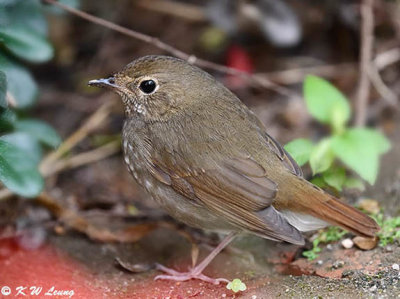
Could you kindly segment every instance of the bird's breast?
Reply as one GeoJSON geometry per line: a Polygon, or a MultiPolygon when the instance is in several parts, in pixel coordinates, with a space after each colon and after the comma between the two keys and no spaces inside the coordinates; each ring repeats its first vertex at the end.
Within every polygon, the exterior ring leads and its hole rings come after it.
{"type": "Polygon", "coordinates": [[[122,138],[122,145],[125,164],[126,164],[128,169],[131,174],[139,184],[147,189],[151,188],[154,183],[153,181],[154,179],[147,168],[146,161],[149,161],[150,157],[150,152],[148,147],[145,143],[146,137],[146,129],[144,123],[137,120],[131,119],[127,119],[124,124],[122,138]]]}
{"type": "Polygon", "coordinates": [[[139,184],[143,186],[150,179],[146,177],[146,169],[143,163],[143,158],[140,152],[137,148],[137,146],[127,139],[124,139],[122,144],[123,148],[124,158],[125,164],[127,165],[128,169],[131,174],[139,184]]]}

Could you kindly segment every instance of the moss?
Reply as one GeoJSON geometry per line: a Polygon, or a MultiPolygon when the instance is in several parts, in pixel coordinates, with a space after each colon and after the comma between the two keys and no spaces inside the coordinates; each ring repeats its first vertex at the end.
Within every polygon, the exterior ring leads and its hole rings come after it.
{"type": "Polygon", "coordinates": [[[340,240],[340,239],[348,232],[340,228],[332,226],[320,231],[317,237],[317,238],[314,239],[313,243],[313,247],[311,250],[305,251],[302,254],[309,260],[313,260],[317,258],[318,257],[318,253],[322,250],[319,246],[319,244],[332,242],[340,240]]]}

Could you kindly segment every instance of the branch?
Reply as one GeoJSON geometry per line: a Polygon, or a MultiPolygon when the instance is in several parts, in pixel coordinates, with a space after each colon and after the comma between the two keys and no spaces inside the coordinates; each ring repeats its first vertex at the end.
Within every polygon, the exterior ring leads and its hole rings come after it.
{"type": "Polygon", "coordinates": [[[56,151],[48,155],[41,163],[39,168],[42,173],[47,173],[53,167],[53,163],[57,161],[74,147],[78,143],[82,140],[91,132],[102,124],[108,116],[114,103],[112,100],[107,101],[94,112],[82,126],[69,137],[58,147],[56,151]]]}
{"type": "Polygon", "coordinates": [[[370,79],[369,81],[370,66],[372,58],[373,42],[374,38],[373,35],[374,25],[373,6],[374,0],[363,0],[361,7],[362,26],[361,31],[361,41],[360,64],[360,76],[358,89],[356,103],[356,107],[355,126],[363,126],[366,124],[367,116],[367,107],[370,91],[370,79]]]}
{"type": "Polygon", "coordinates": [[[264,76],[275,82],[286,85],[297,84],[303,81],[305,76],[309,74],[330,78],[338,76],[343,76],[343,74],[354,73],[357,65],[357,63],[351,63],[330,64],[326,64],[313,66],[309,66],[291,69],[271,72],[265,73],[258,73],[259,76],[264,76]]]}
{"type": "Polygon", "coordinates": [[[121,148],[120,144],[120,140],[116,140],[118,141],[113,141],[106,144],[102,146],[92,150],[78,154],[74,156],[63,159],[53,164],[51,168],[47,168],[46,170],[42,170],[42,176],[47,177],[65,170],[70,169],[76,168],[82,166],[96,162],[104,159],[119,152],[121,148]]]}
{"type": "Polygon", "coordinates": [[[386,101],[386,103],[392,107],[397,110],[399,110],[399,108],[397,102],[398,97],[383,81],[376,66],[374,65],[370,65],[369,73],[369,77],[375,88],[382,97],[382,99],[386,101]]]}
{"type": "Polygon", "coordinates": [[[134,4],[140,7],[157,12],[167,14],[184,19],[185,20],[193,22],[203,22],[207,21],[207,18],[204,9],[200,6],[188,3],[175,1],[155,0],[150,1],[146,0],[137,0],[134,4]]]}
{"type": "Polygon", "coordinates": [[[380,71],[392,64],[397,63],[400,59],[400,48],[393,48],[391,49],[381,53],[377,54],[374,60],[374,63],[379,72],[380,71]]]}
{"type": "Polygon", "coordinates": [[[144,42],[150,44],[175,56],[198,66],[231,75],[238,76],[254,84],[274,91],[282,95],[290,97],[300,97],[298,94],[263,77],[255,74],[251,75],[246,72],[242,71],[199,58],[193,55],[188,54],[168,44],[163,42],[157,38],[123,27],[114,23],[92,15],[82,11],[60,3],[55,0],[42,0],[43,2],[54,5],[68,12],[88,21],[99,25],[144,42]]]}

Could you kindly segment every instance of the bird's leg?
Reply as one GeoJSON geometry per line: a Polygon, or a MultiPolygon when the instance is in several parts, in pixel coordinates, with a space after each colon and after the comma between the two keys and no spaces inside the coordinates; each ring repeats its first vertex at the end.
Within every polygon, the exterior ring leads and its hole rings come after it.
{"type": "Polygon", "coordinates": [[[155,277],[155,280],[161,279],[168,280],[180,281],[184,281],[192,279],[197,279],[201,280],[215,284],[219,284],[221,282],[230,282],[226,279],[222,278],[215,279],[205,276],[202,272],[217,255],[234,239],[237,234],[236,232],[232,232],[226,236],[220,244],[199,264],[187,272],[179,272],[159,264],[157,264],[157,269],[164,272],[169,275],[159,275],[155,277]]]}

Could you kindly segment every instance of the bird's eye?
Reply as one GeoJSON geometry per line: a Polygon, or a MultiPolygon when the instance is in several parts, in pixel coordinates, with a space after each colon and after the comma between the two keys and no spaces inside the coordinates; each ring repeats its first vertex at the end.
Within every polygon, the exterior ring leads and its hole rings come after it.
{"type": "Polygon", "coordinates": [[[139,87],[141,91],[147,94],[150,94],[155,91],[155,90],[157,86],[156,82],[153,80],[145,80],[140,83],[139,87]]]}

